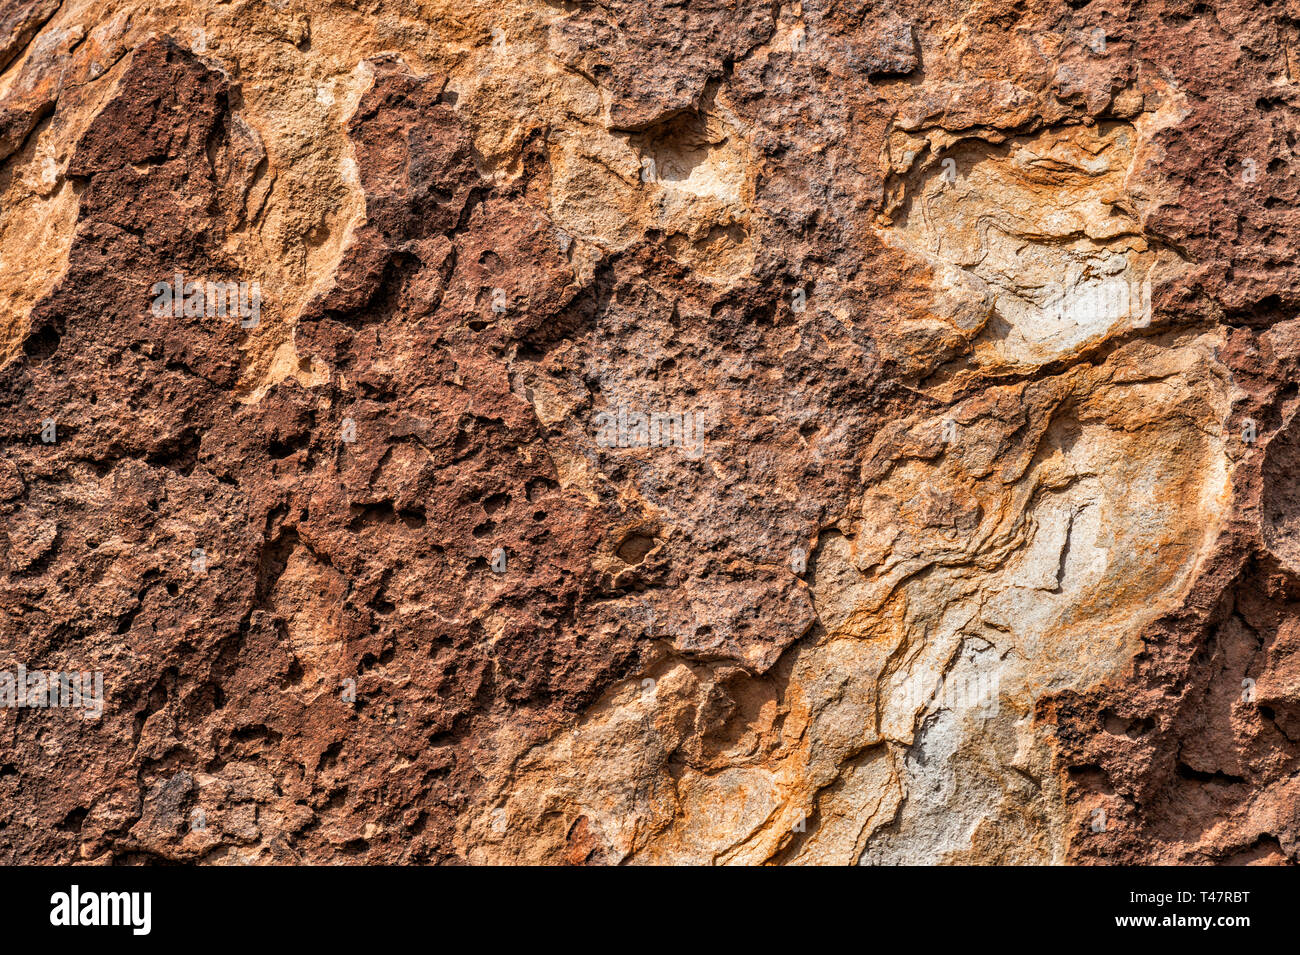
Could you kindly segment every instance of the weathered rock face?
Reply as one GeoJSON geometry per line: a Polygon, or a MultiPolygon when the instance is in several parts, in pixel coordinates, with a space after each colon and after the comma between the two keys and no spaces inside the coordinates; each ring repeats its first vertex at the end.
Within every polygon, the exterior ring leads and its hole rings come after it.
{"type": "Polygon", "coordinates": [[[7,862],[1084,863],[1288,863],[1300,856],[1300,146],[1300,2],[758,3],[736,0],[418,5],[0,0],[0,859],[7,862]],[[49,693],[45,673],[102,674],[102,696],[87,694],[49,693]]]}

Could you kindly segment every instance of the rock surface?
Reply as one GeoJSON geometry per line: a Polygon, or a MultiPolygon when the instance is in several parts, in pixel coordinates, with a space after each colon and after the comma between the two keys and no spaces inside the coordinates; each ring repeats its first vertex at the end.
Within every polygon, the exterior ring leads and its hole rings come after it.
{"type": "Polygon", "coordinates": [[[369,3],[0,0],[0,674],[39,671],[103,674],[102,710],[0,704],[0,862],[123,863],[1296,863],[1300,850],[1300,1],[755,2],[369,3]]]}

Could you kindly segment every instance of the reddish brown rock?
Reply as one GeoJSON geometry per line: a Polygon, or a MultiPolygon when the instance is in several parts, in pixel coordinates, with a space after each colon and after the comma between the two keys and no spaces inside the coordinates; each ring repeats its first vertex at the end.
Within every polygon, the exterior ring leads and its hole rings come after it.
{"type": "Polygon", "coordinates": [[[203,8],[0,0],[0,705],[6,672],[102,673],[102,706],[0,706],[0,858],[10,862],[795,863],[1295,863],[1300,829],[1300,521],[1296,259],[1299,11],[1281,5],[959,4],[470,4],[413,19],[396,6],[203,8]]]}

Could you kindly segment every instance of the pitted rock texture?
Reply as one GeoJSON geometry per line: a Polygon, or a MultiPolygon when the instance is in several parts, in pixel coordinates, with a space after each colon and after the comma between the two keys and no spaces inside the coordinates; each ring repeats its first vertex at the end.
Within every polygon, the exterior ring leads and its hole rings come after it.
{"type": "Polygon", "coordinates": [[[88,863],[1287,864],[1300,856],[1300,210],[1300,2],[984,2],[366,3],[0,0],[0,675],[25,670],[103,673],[102,715],[56,706],[0,705],[0,861],[88,863]]]}

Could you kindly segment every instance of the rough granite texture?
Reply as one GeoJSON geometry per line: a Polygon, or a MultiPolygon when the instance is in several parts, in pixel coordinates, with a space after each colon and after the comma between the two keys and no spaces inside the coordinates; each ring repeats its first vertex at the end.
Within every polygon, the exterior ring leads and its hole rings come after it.
{"type": "Polygon", "coordinates": [[[742,0],[508,0],[504,2],[0,0],[0,670],[102,672],[103,713],[0,704],[0,863],[1284,864],[1300,852],[1300,0],[1003,0],[765,3],[742,0]],[[254,322],[213,309],[213,282],[259,295],[254,322]],[[175,278],[199,295],[160,313],[157,286],[175,278]]]}

